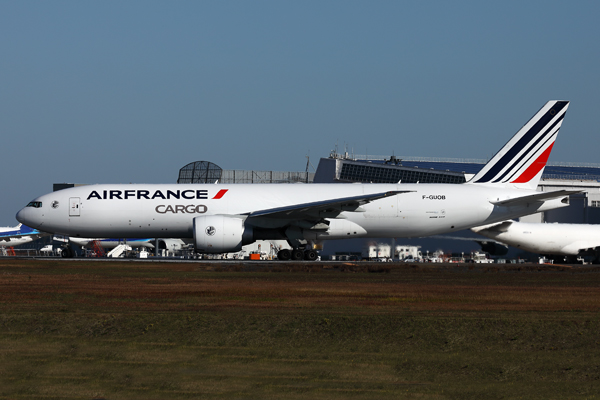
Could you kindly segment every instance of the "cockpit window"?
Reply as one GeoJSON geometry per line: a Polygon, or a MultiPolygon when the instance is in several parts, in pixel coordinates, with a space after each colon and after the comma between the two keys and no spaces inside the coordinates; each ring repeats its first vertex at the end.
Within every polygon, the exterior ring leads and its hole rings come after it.
{"type": "Polygon", "coordinates": [[[38,202],[35,201],[31,202],[26,206],[28,207],[41,208],[42,206],[42,202],[38,202]]]}

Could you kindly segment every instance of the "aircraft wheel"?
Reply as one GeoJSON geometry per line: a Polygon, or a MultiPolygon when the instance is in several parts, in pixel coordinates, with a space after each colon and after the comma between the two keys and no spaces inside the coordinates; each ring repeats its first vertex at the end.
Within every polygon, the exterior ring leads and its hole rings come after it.
{"type": "Polygon", "coordinates": [[[74,252],[73,251],[70,247],[65,247],[61,253],[61,256],[64,258],[71,258],[74,256],[74,252]]]}
{"type": "Polygon", "coordinates": [[[291,254],[292,260],[296,261],[303,260],[304,258],[304,253],[302,250],[298,249],[294,249],[291,254]]]}
{"type": "Polygon", "coordinates": [[[285,261],[290,260],[291,256],[291,254],[290,250],[286,249],[281,249],[277,254],[278,261],[279,260],[285,261]]]}
{"type": "Polygon", "coordinates": [[[304,259],[310,261],[315,261],[317,258],[318,257],[316,252],[313,250],[305,250],[304,255],[304,259]]]}

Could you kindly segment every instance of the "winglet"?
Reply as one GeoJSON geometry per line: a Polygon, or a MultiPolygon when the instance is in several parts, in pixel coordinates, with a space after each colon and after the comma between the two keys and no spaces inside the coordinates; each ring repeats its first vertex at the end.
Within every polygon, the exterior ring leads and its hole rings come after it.
{"type": "Polygon", "coordinates": [[[530,189],[536,189],[551,151],[569,104],[569,101],[549,101],[521,128],[489,162],[467,183],[476,184],[493,184],[510,185],[517,188],[530,189]]]}

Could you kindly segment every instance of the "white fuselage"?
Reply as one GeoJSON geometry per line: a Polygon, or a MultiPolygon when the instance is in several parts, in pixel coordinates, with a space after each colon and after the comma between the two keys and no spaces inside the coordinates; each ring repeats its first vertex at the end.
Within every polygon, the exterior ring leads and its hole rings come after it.
{"type": "MultiPolygon", "coordinates": [[[[35,201],[40,206],[23,208],[17,215],[17,220],[42,231],[64,235],[86,237],[119,237],[193,238],[193,218],[206,215],[224,215],[243,216],[253,212],[388,191],[412,191],[379,199],[363,205],[356,211],[344,211],[335,218],[329,220],[329,230],[316,232],[304,231],[307,239],[334,239],[358,237],[418,237],[454,231],[513,218],[566,205],[558,199],[507,206],[494,205],[490,202],[519,197],[540,192],[476,184],[218,184],[112,184],[82,186],[58,191],[38,197],[35,201]]],[[[256,220],[262,229],[277,228],[278,220],[256,220]]]]}
{"type": "Polygon", "coordinates": [[[101,248],[107,249],[111,249],[116,247],[121,244],[126,244],[134,248],[144,247],[149,248],[154,248],[154,245],[152,244],[150,239],[137,239],[135,238],[127,240],[116,239],[92,238],[71,237],[67,240],[79,246],[92,247],[95,241],[101,248]]]}
{"type": "Polygon", "coordinates": [[[600,246],[600,225],[576,224],[548,223],[533,223],[513,222],[501,231],[494,227],[490,227],[486,229],[474,229],[472,230],[481,235],[520,249],[534,253],[560,255],[577,255],[588,250],[594,249],[600,246]]]}

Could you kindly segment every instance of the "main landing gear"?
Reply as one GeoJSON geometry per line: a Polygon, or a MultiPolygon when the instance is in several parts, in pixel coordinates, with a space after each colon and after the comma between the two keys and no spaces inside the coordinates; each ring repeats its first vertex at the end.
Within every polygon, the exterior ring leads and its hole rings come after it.
{"type": "Polygon", "coordinates": [[[291,260],[298,261],[302,260],[313,261],[317,259],[318,255],[314,250],[310,249],[302,250],[304,249],[295,249],[291,250],[287,249],[281,249],[277,254],[278,260],[287,261],[291,260]]]}
{"type": "Polygon", "coordinates": [[[73,258],[75,255],[75,253],[73,249],[69,246],[64,246],[61,252],[61,257],[64,258],[73,258]]]}

